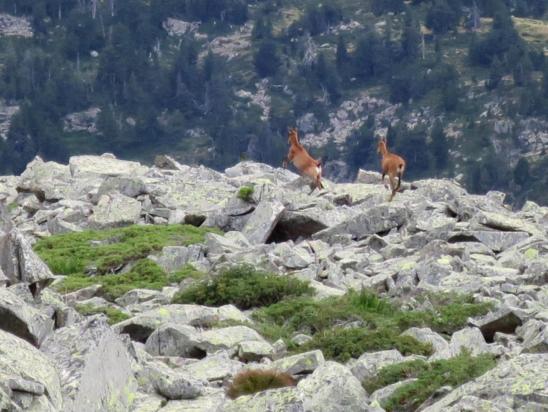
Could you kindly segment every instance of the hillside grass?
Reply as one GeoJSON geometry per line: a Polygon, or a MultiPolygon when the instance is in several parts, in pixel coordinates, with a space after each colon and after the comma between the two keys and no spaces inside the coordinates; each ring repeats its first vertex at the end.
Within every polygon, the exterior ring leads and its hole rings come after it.
{"type": "Polygon", "coordinates": [[[253,315],[258,331],[264,336],[274,341],[281,338],[286,342],[290,351],[305,351],[315,349],[321,349],[326,357],[343,362],[353,357],[358,357],[364,352],[396,348],[405,354],[430,355],[432,348],[411,338],[399,335],[410,327],[429,327],[440,333],[449,335],[465,326],[468,318],[485,314],[492,308],[492,304],[475,302],[470,296],[452,294],[426,295],[422,298],[429,300],[432,306],[431,310],[404,310],[387,299],[378,297],[375,293],[366,290],[359,292],[352,291],[341,297],[335,297],[317,301],[307,297],[288,299],[273,305],[257,310],[253,315]],[[312,336],[312,340],[298,348],[290,340],[295,333],[304,333],[312,336]]]}
{"type": "Polygon", "coordinates": [[[100,231],[88,231],[56,235],[38,241],[34,248],[37,253],[48,265],[53,273],[67,276],[54,287],[63,294],[96,284],[102,285],[102,294],[108,299],[114,299],[133,289],[140,288],[159,290],[168,285],[177,283],[188,277],[199,278],[205,276],[189,264],[174,273],[167,273],[153,261],[145,258],[150,254],[159,251],[166,245],[189,245],[203,242],[206,233],[214,230],[198,228],[188,225],[169,225],[165,226],[136,226],[100,231]],[[118,272],[128,264],[128,270],[122,274],[118,272]]]}
{"type": "Polygon", "coordinates": [[[421,360],[417,360],[390,365],[380,370],[376,377],[365,381],[363,385],[369,394],[378,389],[403,380],[413,378],[418,380],[399,387],[381,406],[388,411],[409,412],[414,411],[433,394],[440,388],[444,386],[450,386],[454,388],[482,375],[495,366],[496,362],[492,355],[481,355],[473,358],[468,352],[463,352],[458,356],[445,360],[440,360],[429,363],[421,360]]]}

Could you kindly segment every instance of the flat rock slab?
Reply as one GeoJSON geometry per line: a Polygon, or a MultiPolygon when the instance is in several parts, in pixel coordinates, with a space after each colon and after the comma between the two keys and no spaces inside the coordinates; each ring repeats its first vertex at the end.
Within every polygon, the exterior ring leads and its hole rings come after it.
{"type": "Polygon", "coordinates": [[[116,193],[115,194],[105,195],[101,196],[97,205],[93,209],[93,213],[89,219],[89,226],[96,229],[103,229],[116,227],[138,223],[141,213],[141,203],[135,199],[116,193]]]}
{"type": "Polygon", "coordinates": [[[197,305],[185,305],[174,304],[167,305],[144,312],[132,318],[119,323],[114,326],[114,330],[120,333],[128,333],[133,340],[145,342],[152,332],[161,326],[172,323],[173,324],[197,326],[204,325],[209,325],[215,322],[222,321],[249,322],[250,320],[240,311],[232,305],[227,305],[215,308],[197,305]]]}
{"type": "Polygon", "coordinates": [[[307,352],[291,356],[274,361],[271,366],[273,368],[293,375],[312,372],[317,368],[325,363],[325,360],[323,354],[320,350],[315,350],[313,351],[307,352]]]}
{"type": "Polygon", "coordinates": [[[265,243],[274,229],[280,218],[285,208],[281,202],[277,201],[270,202],[264,201],[260,203],[252,214],[245,226],[242,232],[247,238],[251,244],[256,244],[265,243]]]}
{"type": "Polygon", "coordinates": [[[120,160],[111,155],[93,156],[84,155],[82,156],[74,156],[69,159],[69,166],[71,174],[74,178],[89,177],[126,176],[143,176],[149,169],[137,162],[120,160]]]}

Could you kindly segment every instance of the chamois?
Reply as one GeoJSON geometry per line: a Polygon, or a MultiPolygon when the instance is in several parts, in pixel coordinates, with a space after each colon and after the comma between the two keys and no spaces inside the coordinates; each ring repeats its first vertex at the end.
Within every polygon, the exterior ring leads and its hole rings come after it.
{"type": "MultiPolygon", "coordinates": [[[[405,160],[401,157],[388,151],[386,137],[384,137],[379,140],[377,148],[378,154],[382,155],[381,165],[382,169],[382,181],[384,185],[385,174],[388,174],[389,178],[390,188],[392,192],[389,201],[392,201],[397,191],[400,189],[402,176],[406,166],[405,160]],[[397,176],[398,180],[396,185],[395,181],[397,176]]],[[[386,183],[384,187],[388,188],[386,183]]]]}
{"type": "Polygon", "coordinates": [[[292,162],[297,169],[303,174],[311,178],[313,181],[310,194],[317,188],[321,191],[324,187],[321,181],[322,173],[322,167],[321,162],[311,157],[305,148],[300,144],[296,128],[290,128],[288,136],[288,143],[291,145],[287,156],[283,162],[283,168],[287,167],[288,162],[292,162]]]}

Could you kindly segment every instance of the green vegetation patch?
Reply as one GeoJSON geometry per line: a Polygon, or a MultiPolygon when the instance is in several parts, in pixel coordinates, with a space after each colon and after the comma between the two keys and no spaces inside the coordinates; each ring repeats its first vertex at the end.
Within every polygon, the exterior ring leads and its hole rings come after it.
{"type": "Polygon", "coordinates": [[[101,313],[106,315],[108,319],[108,323],[111,325],[118,323],[130,318],[130,316],[123,312],[118,309],[110,307],[95,307],[89,304],[80,304],[75,306],[75,309],[81,314],[85,316],[95,315],[101,313]]]}
{"type": "Polygon", "coordinates": [[[338,327],[331,330],[326,330],[314,335],[312,340],[303,345],[300,349],[304,351],[316,349],[320,349],[326,358],[336,360],[340,362],[345,362],[352,358],[356,358],[367,352],[383,350],[396,349],[405,355],[416,354],[428,356],[432,353],[432,348],[430,344],[424,344],[409,336],[400,336],[400,331],[383,328],[376,330],[372,330],[365,328],[351,328],[347,329],[338,327]]]}
{"type": "Polygon", "coordinates": [[[54,287],[60,292],[65,293],[73,291],[96,284],[102,285],[102,290],[101,292],[106,299],[113,300],[134,289],[145,289],[160,290],[164,287],[174,283],[177,283],[188,277],[197,278],[205,276],[190,265],[188,265],[173,274],[168,274],[158,265],[154,262],[148,259],[141,259],[134,265],[130,271],[122,274],[116,274],[97,276],[87,276],[80,274],[69,276],[54,287]]]}
{"type": "Polygon", "coordinates": [[[232,400],[240,396],[252,394],[266,390],[290,386],[294,386],[296,382],[289,374],[274,370],[255,369],[251,370],[245,370],[237,374],[227,391],[227,394],[232,400]]]}
{"type": "Polygon", "coordinates": [[[416,378],[416,381],[402,386],[395,391],[390,398],[383,403],[382,407],[388,411],[414,411],[437,390],[443,386],[457,387],[485,373],[496,365],[493,355],[481,355],[473,358],[468,352],[463,352],[458,356],[450,359],[437,361],[430,363],[420,360],[405,362],[387,366],[380,371],[375,378],[363,382],[365,389],[370,393],[378,389],[405,379],[416,378]]]}
{"type": "Polygon", "coordinates": [[[252,197],[254,192],[254,187],[252,186],[241,186],[238,192],[238,198],[246,202],[252,201],[252,197]]]}
{"type": "Polygon", "coordinates": [[[136,226],[100,231],[87,231],[57,235],[37,241],[34,249],[54,273],[65,275],[65,279],[55,286],[58,291],[66,293],[96,284],[102,285],[102,292],[107,299],[114,299],[133,289],[140,288],[159,290],[170,284],[177,283],[188,277],[198,278],[204,275],[189,264],[174,273],[167,273],[154,262],[146,258],[149,254],[160,250],[166,245],[188,245],[203,242],[206,233],[211,230],[194,227],[190,225],[136,226]],[[128,263],[134,263],[130,270],[124,273],[115,273],[128,263]],[[88,270],[94,276],[85,274],[88,270]]]}
{"type": "Polygon", "coordinates": [[[217,276],[192,286],[176,295],[172,303],[195,303],[204,305],[217,306],[228,304],[233,304],[242,309],[271,305],[285,298],[312,294],[313,290],[307,283],[297,279],[285,276],[281,276],[257,270],[249,265],[242,265],[225,270],[217,276]]]}
{"type": "Polygon", "coordinates": [[[485,314],[491,309],[491,305],[483,303],[474,303],[472,297],[453,294],[426,295],[421,298],[430,300],[432,309],[426,310],[405,311],[386,299],[380,298],[374,293],[365,290],[360,292],[350,292],[343,296],[316,301],[307,297],[289,299],[256,311],[253,315],[260,333],[271,340],[284,339],[290,349],[301,351],[321,348],[327,358],[345,361],[352,357],[358,356],[365,352],[396,348],[406,355],[411,353],[427,355],[432,351],[428,345],[424,345],[412,338],[398,336],[410,327],[429,327],[438,332],[449,334],[465,326],[468,317],[485,314]],[[311,335],[313,339],[297,349],[290,339],[296,333],[305,333],[311,335]]]}
{"type": "Polygon", "coordinates": [[[37,241],[34,249],[55,274],[68,275],[83,274],[90,267],[96,268],[97,274],[104,274],[113,273],[126,263],[144,258],[153,252],[161,250],[164,246],[173,245],[189,245],[203,242],[206,233],[215,230],[199,228],[189,225],[163,225],[145,226],[136,225],[128,227],[99,231],[87,231],[57,235],[37,241]]]}

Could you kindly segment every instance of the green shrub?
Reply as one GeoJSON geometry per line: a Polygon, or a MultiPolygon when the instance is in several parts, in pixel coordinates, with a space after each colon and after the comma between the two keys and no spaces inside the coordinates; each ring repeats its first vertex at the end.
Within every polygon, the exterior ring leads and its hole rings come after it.
{"type": "Polygon", "coordinates": [[[398,388],[381,406],[388,411],[414,411],[437,390],[443,386],[457,387],[483,374],[494,367],[496,363],[492,355],[481,355],[473,358],[468,352],[463,352],[458,356],[450,359],[437,361],[430,363],[419,361],[406,362],[388,366],[382,369],[374,379],[364,382],[364,387],[370,392],[399,381],[410,378],[415,378],[418,380],[398,388]]]}
{"type": "Polygon", "coordinates": [[[254,187],[252,186],[241,186],[238,192],[238,198],[244,201],[248,202],[252,200],[252,198],[254,191],[254,187]]]}
{"type": "Polygon", "coordinates": [[[487,313],[491,306],[483,303],[475,303],[471,297],[448,294],[417,297],[430,300],[433,310],[404,311],[386,299],[381,298],[370,291],[364,290],[360,292],[349,291],[346,295],[317,301],[306,297],[302,297],[284,300],[268,307],[261,308],[253,313],[257,330],[264,336],[273,341],[281,338],[285,340],[290,350],[305,350],[319,348],[323,350],[326,357],[340,360],[359,355],[366,351],[396,348],[405,353],[429,354],[430,348],[412,339],[407,339],[398,335],[411,326],[430,327],[441,332],[450,333],[459,329],[466,325],[467,316],[487,313]],[[296,332],[310,334],[314,339],[299,349],[291,342],[291,338],[296,332]],[[355,322],[358,327],[351,329],[344,329],[340,326],[355,322]]]}
{"type": "Polygon", "coordinates": [[[272,274],[256,270],[251,265],[242,265],[223,271],[220,275],[192,286],[176,295],[173,301],[175,303],[195,303],[204,305],[217,306],[227,304],[233,304],[242,309],[270,305],[288,297],[312,294],[313,290],[307,283],[294,278],[272,274]]]}
{"type": "Polygon", "coordinates": [[[373,330],[369,330],[365,328],[335,328],[330,330],[325,330],[314,335],[313,338],[299,349],[305,351],[316,349],[320,349],[326,358],[335,360],[341,362],[345,362],[352,358],[357,358],[366,352],[383,350],[396,349],[405,355],[415,354],[422,355],[429,355],[433,352],[430,344],[424,344],[409,336],[400,336],[399,331],[387,329],[373,330]]]}
{"type": "Polygon", "coordinates": [[[127,273],[98,276],[75,275],[66,277],[63,281],[56,285],[55,289],[62,293],[66,293],[96,284],[102,285],[102,293],[105,298],[109,300],[113,300],[134,289],[145,289],[160,290],[164,287],[177,282],[188,276],[197,277],[204,275],[189,265],[177,272],[169,275],[165,273],[163,269],[154,262],[148,259],[140,259],[127,273]]]}
{"type": "Polygon", "coordinates": [[[252,394],[266,390],[290,386],[294,386],[296,382],[289,374],[273,370],[268,370],[257,369],[253,370],[245,370],[237,374],[234,378],[227,391],[227,394],[232,400],[240,396],[252,394]]]}
{"type": "Polygon", "coordinates": [[[123,312],[115,308],[109,307],[95,307],[89,304],[80,304],[75,306],[76,310],[83,315],[88,316],[97,314],[102,313],[106,315],[108,319],[108,323],[111,325],[115,324],[130,318],[130,316],[123,312]]]}

